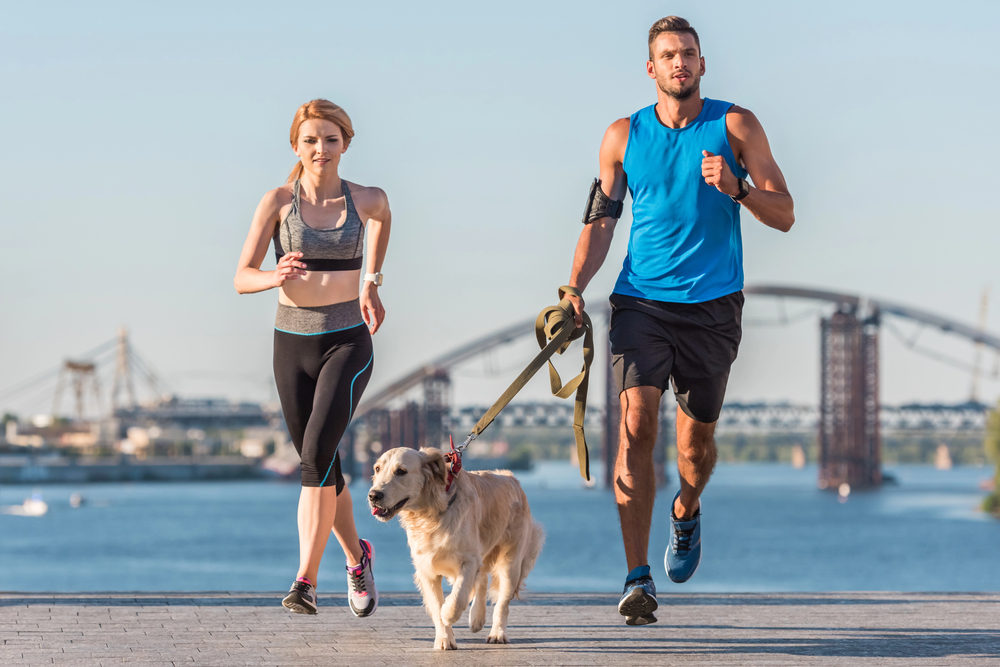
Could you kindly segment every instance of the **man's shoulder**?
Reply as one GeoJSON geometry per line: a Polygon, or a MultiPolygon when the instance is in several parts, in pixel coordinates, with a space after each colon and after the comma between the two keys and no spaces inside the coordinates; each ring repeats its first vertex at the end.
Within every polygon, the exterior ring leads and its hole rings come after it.
{"type": "Polygon", "coordinates": [[[602,160],[607,156],[614,161],[619,162],[623,160],[625,149],[627,145],[629,136],[629,117],[616,120],[607,129],[602,141],[601,148],[602,160]]]}
{"type": "Polygon", "coordinates": [[[608,128],[605,136],[617,138],[627,139],[630,126],[630,117],[624,117],[613,122],[608,128]]]}
{"type": "Polygon", "coordinates": [[[749,118],[755,118],[754,114],[749,110],[737,104],[727,102],[728,107],[726,111],[727,122],[734,121],[738,121],[749,118]]]}
{"type": "Polygon", "coordinates": [[[762,129],[760,123],[754,114],[750,110],[735,104],[731,104],[726,113],[726,127],[736,138],[744,140],[748,139],[754,133],[762,129]]]}

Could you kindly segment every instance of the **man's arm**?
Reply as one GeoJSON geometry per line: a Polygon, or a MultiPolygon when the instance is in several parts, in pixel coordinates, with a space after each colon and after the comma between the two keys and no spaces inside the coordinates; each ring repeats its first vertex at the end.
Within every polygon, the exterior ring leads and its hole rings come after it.
{"type": "MultiPolygon", "coordinates": [[[[604,262],[611,244],[617,220],[610,217],[604,217],[585,225],[578,240],[569,282],[569,286],[574,287],[582,293],[604,262]]],[[[612,124],[606,132],[601,145],[599,158],[601,187],[603,193],[613,200],[623,200],[627,187],[626,176],[623,169],[623,159],[629,131],[629,118],[623,118],[612,124]]],[[[582,325],[583,300],[574,296],[566,295],[575,308],[577,328],[582,325]]]]}
{"type": "MultiPolygon", "coordinates": [[[[757,118],[750,111],[734,105],[727,114],[726,122],[736,160],[746,168],[755,186],[750,187],[749,194],[738,202],[764,224],[784,232],[789,231],[794,222],[794,206],[783,176],[771,153],[765,132],[757,118]]],[[[703,175],[707,183],[715,186],[724,194],[735,196],[740,192],[737,180],[722,156],[716,156],[707,151],[703,151],[703,175]]]]}

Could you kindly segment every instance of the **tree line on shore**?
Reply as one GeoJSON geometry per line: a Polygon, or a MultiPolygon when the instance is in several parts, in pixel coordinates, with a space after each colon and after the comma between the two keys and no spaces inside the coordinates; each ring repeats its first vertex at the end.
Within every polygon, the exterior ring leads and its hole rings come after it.
{"type": "Polygon", "coordinates": [[[987,457],[997,465],[994,477],[994,486],[992,492],[984,501],[983,509],[1000,518],[1000,400],[995,409],[989,414],[984,442],[984,447],[987,457]]]}

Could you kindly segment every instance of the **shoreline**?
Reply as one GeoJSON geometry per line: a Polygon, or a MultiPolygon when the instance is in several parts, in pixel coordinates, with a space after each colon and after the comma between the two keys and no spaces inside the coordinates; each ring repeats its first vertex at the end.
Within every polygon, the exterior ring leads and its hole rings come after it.
{"type": "Polygon", "coordinates": [[[110,482],[217,480],[267,478],[268,474],[262,469],[259,460],[240,456],[170,457],[152,457],[141,459],[125,455],[103,458],[19,455],[0,457],[0,484],[17,485],[110,482]]]}

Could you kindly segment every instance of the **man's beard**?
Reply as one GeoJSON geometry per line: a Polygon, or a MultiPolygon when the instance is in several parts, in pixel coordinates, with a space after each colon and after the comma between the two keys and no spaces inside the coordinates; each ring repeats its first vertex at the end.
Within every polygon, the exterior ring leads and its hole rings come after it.
{"type": "Polygon", "coordinates": [[[696,77],[692,76],[692,82],[690,86],[685,89],[682,84],[678,89],[669,89],[667,86],[660,84],[659,87],[661,91],[670,97],[678,101],[684,101],[690,98],[699,90],[700,80],[700,76],[696,77]]]}

